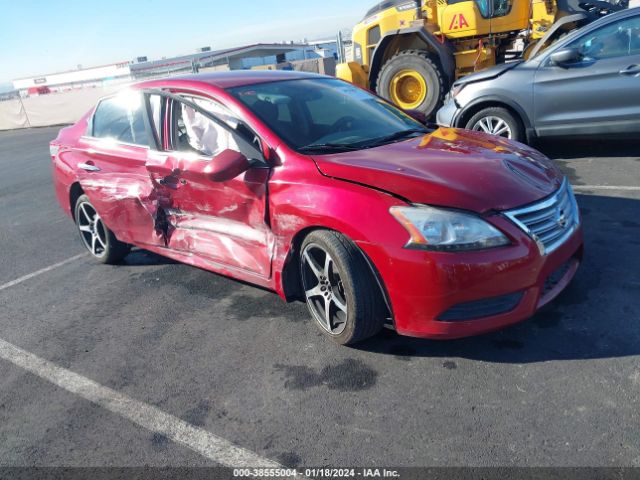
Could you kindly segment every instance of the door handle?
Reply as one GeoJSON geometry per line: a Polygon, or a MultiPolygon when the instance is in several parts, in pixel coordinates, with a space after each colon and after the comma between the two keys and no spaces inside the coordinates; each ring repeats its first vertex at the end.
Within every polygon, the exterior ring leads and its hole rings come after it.
{"type": "Polygon", "coordinates": [[[639,75],[640,73],[640,65],[631,65],[625,69],[619,71],[619,74],[624,75],[639,75]]]}
{"type": "Polygon", "coordinates": [[[102,170],[98,167],[87,163],[80,163],[76,166],[79,166],[77,167],[86,171],[92,172],[96,172],[102,170]]]}

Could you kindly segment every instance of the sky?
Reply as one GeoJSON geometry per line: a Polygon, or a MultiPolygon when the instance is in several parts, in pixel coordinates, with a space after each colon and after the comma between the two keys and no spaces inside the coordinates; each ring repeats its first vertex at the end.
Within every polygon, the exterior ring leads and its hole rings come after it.
{"type": "Polygon", "coordinates": [[[0,85],[17,78],[75,69],[80,65],[86,67],[132,60],[139,56],[147,56],[149,60],[194,52],[200,47],[211,46],[213,50],[260,42],[278,42],[286,40],[316,39],[336,36],[338,30],[352,27],[377,0],[269,0],[257,1],[227,0],[111,0],[103,1],[83,0],[0,0],[0,85]]]}

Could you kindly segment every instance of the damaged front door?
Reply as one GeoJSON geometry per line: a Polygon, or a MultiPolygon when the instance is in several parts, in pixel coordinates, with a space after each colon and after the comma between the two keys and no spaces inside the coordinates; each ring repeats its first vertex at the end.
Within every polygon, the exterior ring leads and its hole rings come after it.
{"type": "Polygon", "coordinates": [[[224,107],[213,101],[192,97],[186,98],[172,95],[168,98],[165,131],[167,135],[167,151],[160,156],[149,161],[148,165],[162,209],[158,216],[165,222],[163,226],[167,247],[179,253],[194,256],[223,273],[243,272],[265,278],[270,276],[273,235],[266,221],[267,185],[269,171],[260,151],[251,140],[258,141],[247,126],[233,117],[224,107]],[[218,164],[233,159],[232,152],[240,152],[252,166],[233,178],[214,178],[210,173],[218,164]]]}

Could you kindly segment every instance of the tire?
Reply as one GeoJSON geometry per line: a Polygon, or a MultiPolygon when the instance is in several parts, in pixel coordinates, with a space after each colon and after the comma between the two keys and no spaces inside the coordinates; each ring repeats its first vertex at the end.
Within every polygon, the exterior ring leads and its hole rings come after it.
{"type": "MultiPolygon", "coordinates": [[[[408,110],[418,110],[424,113],[428,118],[433,116],[438,109],[442,106],[446,92],[446,86],[445,77],[439,64],[428,52],[419,50],[407,50],[398,53],[392,57],[383,65],[377,79],[376,90],[379,95],[395,103],[401,108],[408,110]],[[393,82],[402,76],[403,72],[407,72],[407,75],[417,74],[423,79],[426,86],[426,92],[424,96],[417,96],[423,101],[409,102],[399,102],[399,96],[394,94],[393,82]]],[[[396,83],[396,88],[400,84],[396,83]]]]}
{"type": "Polygon", "coordinates": [[[489,107],[479,111],[469,119],[465,127],[467,129],[493,134],[521,142],[525,142],[524,129],[520,120],[515,115],[505,108],[501,107],[489,107]]]}
{"type": "Polygon", "coordinates": [[[351,241],[338,232],[326,230],[317,230],[310,233],[302,243],[300,251],[300,280],[309,311],[320,329],[335,342],[342,345],[351,345],[377,334],[383,327],[386,316],[386,309],[383,295],[363,255],[351,241]],[[329,304],[329,321],[325,314],[329,304]],[[309,258],[315,267],[315,273],[309,258]],[[327,269],[327,257],[330,265],[327,269]],[[340,304],[346,308],[341,309],[340,304]]]}
{"type": "Polygon", "coordinates": [[[115,264],[121,261],[129,252],[131,247],[127,244],[120,242],[101,220],[95,209],[87,196],[83,194],[77,199],[74,211],[74,216],[80,237],[83,244],[87,249],[93,258],[102,263],[107,264],[115,264]]]}

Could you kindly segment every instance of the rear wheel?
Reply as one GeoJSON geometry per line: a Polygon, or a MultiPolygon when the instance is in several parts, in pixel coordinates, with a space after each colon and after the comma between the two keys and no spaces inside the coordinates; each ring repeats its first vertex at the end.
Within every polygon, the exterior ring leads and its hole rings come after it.
{"type": "Polygon", "coordinates": [[[384,64],[377,79],[377,93],[391,101],[404,110],[419,110],[429,117],[442,105],[445,93],[445,82],[443,73],[438,63],[428,52],[417,50],[406,50],[395,55],[384,64]]]}
{"type": "Polygon", "coordinates": [[[522,142],[525,141],[523,128],[520,120],[513,115],[509,110],[501,107],[489,107],[478,112],[469,119],[465,128],[471,130],[478,131],[522,142]]]}
{"type": "Polygon", "coordinates": [[[363,255],[351,241],[339,233],[325,230],[311,232],[302,243],[300,263],[301,271],[301,280],[309,310],[321,330],[335,342],[344,345],[356,343],[374,335],[382,329],[385,319],[384,299],[363,255]]]}
{"type": "Polygon", "coordinates": [[[75,211],[75,219],[82,242],[93,257],[102,263],[109,264],[113,264],[118,262],[124,258],[130,251],[130,246],[117,240],[113,234],[106,226],[86,195],[81,195],[76,202],[75,211]]]}

